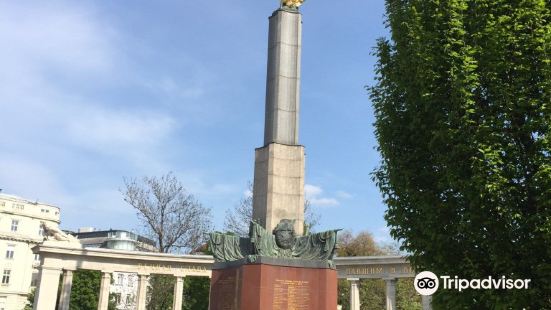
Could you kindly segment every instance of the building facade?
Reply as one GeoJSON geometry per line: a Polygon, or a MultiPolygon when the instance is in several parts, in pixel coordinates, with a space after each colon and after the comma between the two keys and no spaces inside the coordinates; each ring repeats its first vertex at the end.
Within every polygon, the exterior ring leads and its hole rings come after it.
{"type": "Polygon", "coordinates": [[[0,285],[0,310],[19,310],[25,307],[30,290],[37,285],[37,278],[38,272],[36,268],[40,263],[38,255],[33,254],[32,248],[43,241],[43,234],[42,223],[47,222],[53,226],[58,226],[60,221],[60,211],[58,207],[24,199],[16,196],[0,194],[0,274],[1,278],[0,285]]]}
{"type": "Polygon", "coordinates": [[[155,242],[147,238],[126,230],[97,230],[88,226],[87,228],[81,228],[76,232],[68,232],[79,239],[80,243],[85,247],[90,248],[105,248],[110,249],[132,251],[154,252],[158,251],[155,245],[155,242]]]}
{"type": "MultiPolygon", "coordinates": [[[[87,248],[101,248],[117,250],[148,252],[158,252],[154,241],[129,231],[121,230],[96,230],[93,228],[82,228],[76,233],[70,233],[78,238],[82,245],[87,248]]],[[[110,286],[109,292],[115,296],[117,310],[127,310],[136,309],[136,298],[139,278],[137,273],[115,272],[112,275],[113,282],[110,286]]]]}

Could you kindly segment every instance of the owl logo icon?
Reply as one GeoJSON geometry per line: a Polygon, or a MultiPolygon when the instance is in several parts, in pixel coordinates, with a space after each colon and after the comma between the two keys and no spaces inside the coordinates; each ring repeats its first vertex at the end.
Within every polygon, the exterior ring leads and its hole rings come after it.
{"type": "Polygon", "coordinates": [[[439,284],[438,277],[433,273],[429,271],[423,271],[416,275],[414,281],[414,285],[416,290],[419,294],[427,296],[433,294],[437,291],[439,284]]]}

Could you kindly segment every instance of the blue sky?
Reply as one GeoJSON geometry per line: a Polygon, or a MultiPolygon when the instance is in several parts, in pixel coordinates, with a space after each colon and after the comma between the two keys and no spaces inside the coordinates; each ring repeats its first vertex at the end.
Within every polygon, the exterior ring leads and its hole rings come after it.
{"type": "MultiPolygon", "coordinates": [[[[225,210],[238,203],[253,175],[254,148],[262,146],[268,17],[279,4],[277,0],[269,1],[9,1],[0,1],[0,117],[0,186],[3,192],[56,205],[61,208],[62,228],[71,229],[86,226],[101,228],[138,229],[139,224],[132,208],[124,203],[119,190],[123,185],[123,177],[157,176],[172,170],[190,192],[213,211],[215,226],[222,227],[225,210]]],[[[309,200],[322,217],[319,229],[345,228],[356,232],[370,230],[379,241],[389,241],[383,217],[385,207],[369,174],[379,161],[373,131],[373,113],[365,86],[372,83],[375,59],[370,54],[377,38],[385,35],[383,1],[345,0],[339,2],[308,0],[301,9],[303,16],[302,82],[300,140],[306,147],[306,189],[309,200]]]]}

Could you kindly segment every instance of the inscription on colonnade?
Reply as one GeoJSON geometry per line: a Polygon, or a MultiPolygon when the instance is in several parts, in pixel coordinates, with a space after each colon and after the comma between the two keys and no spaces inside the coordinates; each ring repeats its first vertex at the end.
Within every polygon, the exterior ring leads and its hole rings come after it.
{"type": "Polygon", "coordinates": [[[207,266],[193,265],[175,266],[171,265],[155,264],[144,264],[140,263],[138,266],[139,271],[148,272],[172,273],[180,272],[187,273],[185,272],[199,273],[203,272],[205,273],[210,270],[205,267],[207,266]]]}
{"type": "Polygon", "coordinates": [[[352,278],[354,277],[358,278],[374,278],[397,277],[410,277],[414,276],[414,271],[412,267],[408,264],[401,264],[391,265],[381,264],[382,265],[346,266],[342,266],[339,271],[339,276],[352,278]]]}

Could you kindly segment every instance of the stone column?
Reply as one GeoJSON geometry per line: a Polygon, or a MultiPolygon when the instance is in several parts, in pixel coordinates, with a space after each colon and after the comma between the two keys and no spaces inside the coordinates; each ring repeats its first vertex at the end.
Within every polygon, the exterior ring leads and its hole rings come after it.
{"type": "Polygon", "coordinates": [[[56,303],[57,294],[61,272],[61,269],[57,268],[53,268],[42,266],[39,269],[39,285],[37,293],[36,292],[33,308],[35,310],[51,310],[55,309],[56,303]]]}
{"type": "Polygon", "coordinates": [[[301,14],[297,11],[290,11],[283,8],[275,11],[269,20],[268,59],[267,76],[264,145],[275,143],[290,145],[298,145],[299,110],[300,88],[301,43],[302,27],[302,21],[301,14]]]}
{"type": "Polygon", "coordinates": [[[360,302],[359,283],[359,279],[357,278],[352,278],[346,280],[350,281],[350,285],[351,283],[350,290],[350,310],[360,310],[360,302]]]}
{"type": "Polygon", "coordinates": [[[181,310],[182,306],[183,298],[183,290],[184,278],[182,277],[177,276],[176,279],[174,287],[173,309],[174,310],[181,310]]]}
{"type": "Polygon", "coordinates": [[[101,279],[99,297],[98,306],[98,310],[107,310],[108,308],[109,300],[109,296],[111,281],[111,274],[108,272],[102,272],[102,276],[101,279]]]}
{"type": "Polygon", "coordinates": [[[431,306],[432,300],[432,296],[428,296],[422,295],[422,309],[425,310],[432,310],[432,304],[431,306]]]}
{"type": "Polygon", "coordinates": [[[146,308],[146,301],[147,303],[146,297],[148,281],[148,275],[142,274],[138,274],[138,287],[136,305],[136,310],[145,310],[146,308]]]}
{"type": "Polygon", "coordinates": [[[396,308],[396,279],[392,278],[393,279],[385,279],[386,285],[386,310],[395,310],[396,308]]]}
{"type": "Polygon", "coordinates": [[[298,134],[299,130],[300,73],[301,51],[302,18],[300,12],[282,8],[275,11],[269,20],[268,57],[265,116],[264,146],[255,150],[255,161],[253,199],[253,219],[265,228],[271,232],[282,219],[294,220],[295,234],[303,235],[304,225],[304,147],[299,144],[298,134]]]}
{"type": "Polygon", "coordinates": [[[70,301],[70,297],[72,288],[73,272],[72,270],[64,270],[63,273],[63,280],[62,284],[60,297],[58,309],[61,310],[69,310],[70,301]]]}

